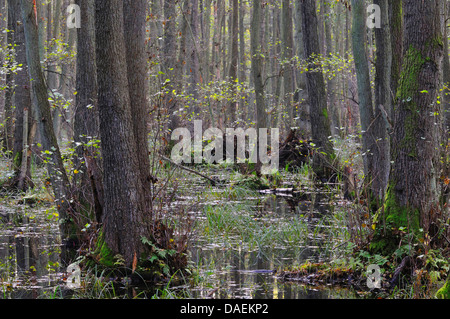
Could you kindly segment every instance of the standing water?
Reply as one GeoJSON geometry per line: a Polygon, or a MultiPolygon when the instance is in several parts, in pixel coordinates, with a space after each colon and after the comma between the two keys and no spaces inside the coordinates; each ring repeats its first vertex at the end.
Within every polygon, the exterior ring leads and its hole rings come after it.
{"type": "MultiPolygon", "coordinates": [[[[308,261],[316,262],[328,260],[329,244],[321,231],[327,228],[326,217],[332,209],[328,196],[304,190],[300,192],[289,191],[276,194],[271,192],[246,192],[230,185],[204,188],[204,181],[189,177],[182,183],[173,206],[183,205],[195,198],[196,203],[188,214],[195,224],[191,237],[189,251],[190,263],[194,270],[193,279],[186,279],[185,284],[174,287],[168,286],[161,287],[170,293],[171,297],[236,299],[247,298],[269,299],[342,298],[358,298],[357,294],[352,290],[331,286],[313,286],[295,282],[285,282],[278,276],[281,271],[295,268],[308,261]]],[[[49,205],[34,207],[28,203],[9,198],[9,205],[0,206],[0,298],[62,298],[65,290],[65,275],[59,260],[60,246],[57,212],[49,205]]],[[[156,292],[144,292],[141,296],[150,297],[156,292]]],[[[162,294],[157,292],[156,298],[162,294]]]]}

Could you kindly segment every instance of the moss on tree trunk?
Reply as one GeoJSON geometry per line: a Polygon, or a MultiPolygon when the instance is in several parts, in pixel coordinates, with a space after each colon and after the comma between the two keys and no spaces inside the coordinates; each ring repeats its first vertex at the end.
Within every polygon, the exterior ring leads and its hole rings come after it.
{"type": "Polygon", "coordinates": [[[437,101],[439,93],[443,51],[442,38],[439,16],[439,6],[437,0],[425,3],[412,0],[405,0],[403,9],[408,13],[405,17],[404,55],[402,69],[399,80],[393,112],[394,123],[391,152],[392,169],[389,179],[388,188],[371,245],[372,250],[388,255],[397,249],[401,239],[407,234],[414,235],[412,240],[408,237],[403,240],[404,244],[421,241],[428,232],[431,239],[435,235],[429,226],[433,223],[439,224],[437,220],[431,220],[439,215],[434,213],[439,203],[439,190],[437,184],[440,163],[439,136],[442,123],[440,105],[437,101]]]}

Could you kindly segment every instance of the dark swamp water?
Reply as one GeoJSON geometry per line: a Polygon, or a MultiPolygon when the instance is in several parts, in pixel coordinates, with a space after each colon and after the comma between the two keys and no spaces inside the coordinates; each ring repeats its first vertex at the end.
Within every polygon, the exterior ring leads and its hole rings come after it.
{"type": "MultiPolygon", "coordinates": [[[[198,195],[206,191],[222,192],[228,190],[229,185],[205,188],[205,181],[189,177],[179,189],[174,205],[183,204],[195,199],[196,203],[187,210],[189,218],[201,223],[207,222],[208,218],[205,214],[206,208],[214,211],[220,202],[224,201],[229,205],[237,204],[236,213],[250,215],[254,223],[265,223],[269,225],[280,222],[288,224],[299,216],[304,216],[299,232],[305,232],[310,234],[299,234],[302,241],[287,245],[274,242],[270,245],[264,244],[264,238],[254,238],[250,244],[238,236],[207,236],[198,233],[192,237],[189,250],[191,263],[197,271],[197,280],[195,284],[183,284],[175,286],[162,286],[158,291],[139,288],[121,290],[120,283],[111,295],[104,293],[109,287],[104,287],[102,292],[82,294],[81,298],[107,298],[111,296],[125,298],[136,296],[142,298],[203,298],[238,299],[245,298],[268,299],[320,299],[359,298],[358,293],[352,290],[333,286],[311,286],[296,282],[286,282],[277,277],[277,271],[301,264],[308,260],[313,261],[321,261],[327,257],[322,246],[328,240],[320,236],[320,224],[333,207],[327,194],[303,191],[300,196],[293,192],[283,192],[276,194],[270,192],[260,193],[255,196],[242,198],[238,196],[232,201],[205,199],[198,195]]],[[[71,291],[65,287],[65,270],[60,265],[60,241],[58,235],[57,216],[51,207],[35,209],[26,204],[17,204],[12,207],[0,206],[0,299],[17,299],[62,298],[72,295],[71,291]]]]}

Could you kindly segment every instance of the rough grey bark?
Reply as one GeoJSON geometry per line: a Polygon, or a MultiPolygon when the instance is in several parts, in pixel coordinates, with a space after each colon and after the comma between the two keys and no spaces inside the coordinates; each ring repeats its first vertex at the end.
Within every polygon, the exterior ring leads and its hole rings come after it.
{"type": "Polygon", "coordinates": [[[284,86],[284,103],[288,111],[288,127],[294,126],[294,110],[293,103],[294,81],[294,74],[292,64],[292,59],[294,55],[293,42],[293,19],[292,8],[289,0],[283,0],[282,5],[282,22],[281,26],[282,44],[283,76],[284,86]]]}
{"type": "MultiPolygon", "coordinates": [[[[313,157],[313,169],[317,176],[322,179],[328,179],[333,173],[335,156],[333,146],[329,138],[331,136],[330,125],[327,108],[325,85],[323,74],[321,70],[313,71],[318,67],[310,63],[309,70],[306,74],[307,89],[310,107],[311,133],[316,150],[313,157]]],[[[303,31],[303,41],[306,59],[310,60],[320,55],[320,47],[318,31],[318,21],[316,13],[316,9],[315,0],[301,0],[302,21],[303,31]]]]}
{"type": "Polygon", "coordinates": [[[101,151],[93,147],[89,147],[88,144],[91,140],[100,138],[99,133],[99,121],[97,99],[97,72],[95,54],[95,33],[94,10],[94,0],[76,0],[75,4],[79,5],[83,9],[80,16],[82,28],[77,29],[77,36],[80,41],[77,41],[76,78],[75,88],[77,92],[75,100],[74,121],[74,140],[76,147],[76,155],[74,161],[75,168],[81,173],[79,175],[75,174],[73,178],[74,187],[78,192],[78,199],[82,206],[85,202],[89,203],[90,207],[95,209],[97,222],[101,224],[101,218],[103,206],[102,177],[100,171],[94,168],[101,165],[101,151]],[[90,165],[96,167],[88,167],[88,159],[92,159],[90,165]]]}
{"type": "Polygon", "coordinates": [[[232,0],[231,29],[231,45],[229,75],[229,79],[231,87],[232,100],[230,102],[228,112],[229,110],[230,121],[232,126],[234,125],[237,117],[237,101],[234,99],[236,95],[236,89],[238,78],[239,51],[238,43],[239,39],[239,20],[239,0],[232,0]]]}
{"type": "MultiPolygon", "coordinates": [[[[134,134],[133,119],[130,98],[129,84],[124,31],[124,24],[123,1],[115,0],[95,0],[96,55],[97,59],[98,101],[100,125],[100,133],[102,144],[104,201],[103,218],[103,230],[105,242],[114,254],[121,254],[125,261],[126,265],[131,266],[133,259],[145,251],[140,237],[150,235],[149,215],[145,201],[139,163],[137,146],[134,134]]],[[[139,25],[146,23],[139,19],[135,22],[139,25]]],[[[140,60],[138,55],[133,56],[140,60]]]]}
{"type": "MultiPolygon", "coordinates": [[[[8,72],[5,77],[5,81],[6,89],[5,87],[4,106],[4,122],[3,143],[3,149],[6,151],[13,151],[14,131],[14,116],[13,105],[14,101],[13,97],[14,93],[14,72],[8,72]]],[[[9,30],[14,30],[14,10],[8,10],[8,19],[7,26],[9,30]]],[[[14,32],[7,32],[7,42],[8,46],[14,46],[14,32]]]]}
{"type": "Polygon", "coordinates": [[[255,89],[256,113],[256,124],[257,128],[267,128],[267,118],[265,108],[265,103],[263,81],[262,75],[263,59],[261,48],[262,48],[261,41],[261,20],[262,10],[261,6],[262,4],[260,0],[253,0],[253,6],[251,28],[252,29],[251,36],[251,45],[252,67],[252,73],[255,89]]]}
{"type": "Polygon", "coordinates": [[[426,2],[411,0],[403,0],[403,12],[407,12],[404,17],[404,51],[402,68],[397,93],[398,100],[394,108],[394,123],[391,153],[393,163],[384,207],[385,223],[380,223],[377,228],[377,234],[372,243],[373,249],[388,253],[398,248],[398,244],[401,239],[393,230],[405,227],[418,238],[425,238],[425,233],[431,240],[431,245],[439,239],[441,210],[437,207],[441,193],[438,184],[440,169],[440,153],[439,145],[441,125],[441,106],[436,102],[441,88],[441,73],[443,53],[443,43],[440,18],[439,0],[431,0],[426,2]]]}
{"type": "MultiPolygon", "coordinates": [[[[296,103],[297,111],[296,109],[295,116],[299,118],[297,121],[300,132],[306,136],[311,131],[310,124],[310,117],[309,112],[310,108],[308,100],[306,84],[306,74],[298,70],[300,68],[295,68],[297,69],[296,79],[297,83],[296,92],[294,99],[296,103]]],[[[295,1],[295,21],[296,27],[295,36],[296,54],[299,59],[305,59],[303,40],[302,19],[301,5],[299,1],[295,1]]]]}
{"type": "Polygon", "coordinates": [[[374,135],[376,144],[372,151],[373,163],[374,170],[371,175],[372,179],[372,194],[375,198],[377,202],[376,209],[380,206],[384,198],[390,171],[390,139],[388,133],[391,110],[391,105],[392,97],[390,92],[391,86],[392,57],[391,34],[389,23],[389,7],[388,0],[374,0],[374,4],[378,5],[381,10],[381,28],[375,28],[376,52],[376,61],[375,66],[376,70],[375,83],[375,97],[373,129],[371,132],[374,135]]]}
{"type": "MultiPolygon", "coordinates": [[[[340,128],[339,111],[337,103],[337,91],[337,74],[336,76],[332,76],[332,78],[327,80],[327,92],[330,117],[331,127],[331,132],[333,136],[338,136],[340,131],[339,128],[340,128]]],[[[332,2],[328,0],[325,0],[323,4],[324,8],[325,21],[324,21],[326,48],[327,57],[330,58],[335,51],[333,47],[332,31],[332,27],[331,8],[332,2]]],[[[339,30],[336,31],[339,33],[339,30]]]]}
{"type": "Polygon", "coordinates": [[[177,102],[176,97],[172,92],[177,89],[178,83],[181,80],[175,75],[180,73],[177,72],[180,67],[177,62],[176,51],[177,53],[176,38],[176,0],[164,0],[164,35],[163,48],[162,48],[164,55],[163,65],[162,65],[166,80],[169,80],[165,86],[166,93],[164,97],[164,102],[168,112],[168,128],[171,132],[179,126],[179,117],[176,112],[177,110],[177,102]]]}
{"type": "Polygon", "coordinates": [[[188,38],[188,45],[187,54],[188,58],[186,71],[187,73],[189,85],[188,92],[191,96],[191,102],[192,110],[196,115],[200,110],[198,104],[199,94],[200,74],[199,51],[200,48],[199,43],[199,17],[198,0],[190,0],[189,3],[190,20],[188,26],[189,24],[189,30],[186,35],[188,38]]]}
{"type": "Polygon", "coordinates": [[[31,100],[31,87],[26,54],[24,27],[23,27],[20,3],[16,1],[8,1],[10,13],[10,18],[13,19],[14,29],[14,38],[16,57],[16,62],[23,67],[15,74],[15,120],[14,143],[13,154],[15,174],[14,182],[14,186],[24,190],[34,185],[31,179],[31,157],[26,155],[28,145],[31,147],[32,140],[31,139],[33,134],[29,135],[27,133],[33,133],[32,129],[33,119],[32,115],[33,111],[31,100]],[[25,132],[29,136],[23,136],[25,132]],[[22,163],[23,159],[27,163],[22,163]],[[29,127],[24,128],[25,124],[29,127]]]}
{"type": "Polygon", "coordinates": [[[355,63],[358,90],[358,94],[360,117],[362,136],[362,146],[364,155],[364,170],[366,182],[370,183],[372,178],[372,173],[374,172],[373,161],[373,152],[376,146],[375,137],[373,133],[372,124],[374,120],[373,101],[370,79],[369,66],[366,47],[367,40],[366,35],[366,7],[362,1],[352,0],[352,12],[353,16],[352,33],[353,52],[355,63]]]}
{"type": "Polygon", "coordinates": [[[123,0],[124,10],[124,27],[126,54],[128,77],[128,85],[134,137],[136,145],[137,157],[142,187],[143,205],[144,203],[143,211],[150,214],[151,220],[152,198],[151,190],[152,188],[150,170],[149,148],[148,143],[148,129],[149,107],[147,97],[147,86],[145,85],[148,69],[145,48],[146,30],[145,26],[146,16],[146,11],[142,9],[147,5],[145,0],[123,0]]]}
{"type": "MultiPolygon", "coordinates": [[[[402,4],[402,0],[390,0],[389,3],[389,23],[391,38],[391,50],[392,54],[391,69],[391,87],[390,92],[392,99],[391,105],[393,106],[397,101],[396,96],[398,84],[400,76],[400,71],[402,62],[403,52],[403,21],[402,4]]],[[[390,112],[389,115],[392,119],[392,106],[391,109],[386,111],[390,112]]]]}

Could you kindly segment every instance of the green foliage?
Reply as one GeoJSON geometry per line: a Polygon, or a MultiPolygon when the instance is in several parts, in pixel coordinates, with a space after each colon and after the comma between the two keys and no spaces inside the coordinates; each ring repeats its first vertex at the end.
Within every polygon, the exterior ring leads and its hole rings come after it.
{"type": "Polygon", "coordinates": [[[450,280],[447,280],[443,287],[440,288],[437,292],[435,296],[438,299],[450,299],[450,280]]]}
{"type": "Polygon", "coordinates": [[[148,239],[143,235],[141,238],[142,243],[150,247],[151,251],[150,252],[143,263],[139,266],[137,271],[151,271],[156,275],[171,276],[171,268],[169,265],[169,258],[175,256],[177,253],[177,251],[173,249],[165,249],[157,247],[152,241],[148,239]]]}

